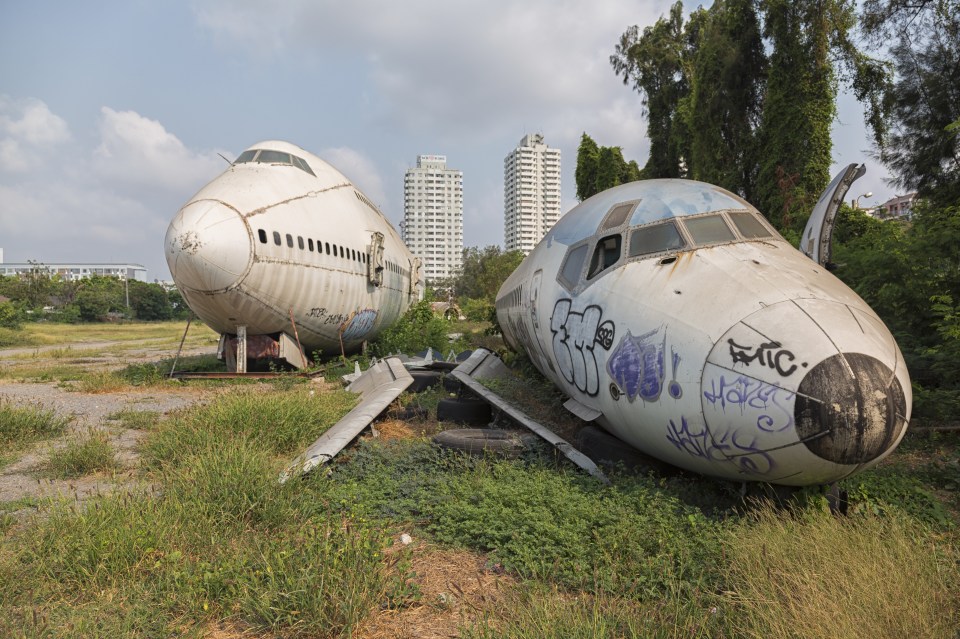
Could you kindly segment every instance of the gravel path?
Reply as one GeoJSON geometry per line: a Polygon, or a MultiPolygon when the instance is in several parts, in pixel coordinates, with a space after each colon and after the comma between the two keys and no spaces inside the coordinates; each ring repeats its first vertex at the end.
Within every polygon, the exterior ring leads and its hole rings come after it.
{"type": "Polygon", "coordinates": [[[145,434],[144,431],[123,428],[106,417],[120,411],[153,411],[165,415],[174,410],[200,402],[204,396],[203,392],[191,387],[152,389],[96,394],[72,392],[53,383],[34,383],[0,382],[0,399],[18,406],[40,406],[72,420],[65,435],[59,439],[39,443],[16,461],[0,468],[0,503],[22,499],[60,496],[80,500],[89,496],[109,492],[129,484],[133,477],[137,459],[136,447],[145,434]],[[72,438],[91,429],[99,429],[109,434],[111,443],[117,452],[118,470],[110,475],[97,475],[70,480],[43,479],[42,473],[51,449],[62,447],[72,438]]]}

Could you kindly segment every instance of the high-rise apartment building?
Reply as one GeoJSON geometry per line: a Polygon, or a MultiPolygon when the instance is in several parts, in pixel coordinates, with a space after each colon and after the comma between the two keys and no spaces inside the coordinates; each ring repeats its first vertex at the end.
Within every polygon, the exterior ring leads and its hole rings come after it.
{"type": "Polygon", "coordinates": [[[406,170],[404,182],[404,219],[401,227],[403,240],[412,253],[422,260],[424,278],[428,285],[440,282],[454,275],[462,267],[463,237],[463,172],[446,168],[446,157],[442,155],[420,155],[417,159],[417,167],[406,170]]]}
{"type": "Polygon", "coordinates": [[[527,255],[561,216],[561,199],[560,150],[546,146],[542,134],[527,134],[520,142],[504,159],[504,243],[507,251],[520,250],[527,255]]]}

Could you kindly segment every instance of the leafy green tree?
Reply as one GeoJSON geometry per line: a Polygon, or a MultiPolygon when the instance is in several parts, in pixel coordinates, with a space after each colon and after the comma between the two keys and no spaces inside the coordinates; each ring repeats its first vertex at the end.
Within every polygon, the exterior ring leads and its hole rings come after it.
{"type": "Polygon", "coordinates": [[[599,147],[594,140],[584,132],[578,152],[578,161],[576,170],[577,190],[578,197],[581,201],[590,197],[595,194],[612,187],[641,179],[641,171],[635,161],[626,162],[619,147],[599,147]]]}
{"type": "Polygon", "coordinates": [[[429,300],[425,299],[410,307],[403,317],[381,333],[371,345],[371,349],[374,354],[381,357],[398,352],[412,355],[430,347],[441,354],[449,343],[447,336],[450,329],[448,322],[434,313],[429,300]]]}
{"type": "Polygon", "coordinates": [[[164,288],[157,283],[149,283],[132,280],[129,284],[130,304],[138,320],[150,321],[167,320],[173,318],[173,311],[164,288]]]}
{"type": "Polygon", "coordinates": [[[677,2],[671,7],[668,17],[661,18],[652,26],[645,27],[641,35],[637,26],[630,27],[622,35],[610,60],[615,73],[640,93],[647,121],[647,133],[651,143],[649,159],[641,172],[644,178],[664,178],[681,177],[681,165],[685,143],[675,129],[681,126],[679,112],[681,101],[689,92],[689,79],[685,72],[684,57],[689,54],[689,38],[685,38],[682,2],[677,2]]]}
{"type": "Polygon", "coordinates": [[[19,329],[23,321],[23,315],[19,308],[11,302],[4,301],[0,303],[0,327],[11,329],[19,329]]]}
{"type": "Polygon", "coordinates": [[[577,197],[579,201],[584,201],[597,192],[595,189],[600,159],[600,149],[594,140],[584,132],[578,149],[575,177],[577,188],[577,197]]]}
{"type": "Polygon", "coordinates": [[[484,248],[472,247],[464,249],[462,270],[454,279],[454,289],[457,297],[486,300],[493,304],[500,286],[522,261],[524,256],[521,251],[504,251],[498,246],[492,245],[484,248]]]}
{"type": "Polygon", "coordinates": [[[756,177],[756,150],[755,132],[759,124],[768,63],[764,52],[759,20],[754,0],[717,0],[709,10],[703,26],[693,66],[691,89],[689,170],[692,178],[719,185],[751,201],[754,196],[756,177]]]}

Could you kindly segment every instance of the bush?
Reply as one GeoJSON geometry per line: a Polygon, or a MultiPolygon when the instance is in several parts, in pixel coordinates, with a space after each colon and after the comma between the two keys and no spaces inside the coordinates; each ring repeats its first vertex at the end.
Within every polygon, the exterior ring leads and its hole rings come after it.
{"type": "Polygon", "coordinates": [[[430,348],[441,353],[448,347],[447,333],[450,329],[448,322],[434,314],[429,301],[423,300],[410,308],[403,318],[381,333],[377,340],[370,345],[374,354],[380,357],[399,352],[411,355],[430,348]]]}
{"type": "Polygon", "coordinates": [[[10,302],[0,302],[0,327],[10,329],[19,329],[23,320],[23,315],[19,308],[10,302]]]}

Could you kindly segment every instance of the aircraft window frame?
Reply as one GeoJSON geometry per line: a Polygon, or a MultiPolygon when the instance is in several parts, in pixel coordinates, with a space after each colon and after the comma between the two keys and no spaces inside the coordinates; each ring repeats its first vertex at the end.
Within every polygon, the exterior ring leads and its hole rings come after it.
{"type": "Polygon", "coordinates": [[[657,221],[630,229],[626,250],[628,260],[650,257],[666,253],[670,253],[682,251],[690,248],[690,244],[675,219],[657,221]],[[679,245],[662,246],[648,250],[639,251],[634,254],[634,237],[636,236],[661,227],[664,228],[671,226],[679,241],[679,245]]]}
{"type": "Polygon", "coordinates": [[[253,162],[256,156],[259,151],[258,149],[251,149],[243,152],[236,158],[233,164],[237,164],[253,162]]]}
{"type": "Polygon", "coordinates": [[[325,242],[325,251],[326,255],[330,255],[331,251],[330,248],[330,244],[329,242],[325,242]]]}
{"type": "Polygon", "coordinates": [[[627,224],[632,218],[635,211],[642,200],[638,199],[615,203],[601,221],[598,227],[598,233],[608,232],[622,227],[627,224]]]}
{"type": "Polygon", "coordinates": [[[258,238],[262,245],[263,244],[267,244],[267,235],[265,230],[263,229],[258,229],[258,238]]]}
{"type": "Polygon", "coordinates": [[[280,233],[274,230],[273,235],[274,242],[276,246],[281,246],[282,244],[282,239],[280,233]]]}
{"type": "Polygon", "coordinates": [[[261,149],[256,158],[257,163],[277,164],[293,166],[292,155],[288,152],[278,151],[270,149],[261,149]]]}
{"type": "Polygon", "coordinates": [[[586,281],[592,281],[621,262],[623,258],[624,249],[623,234],[618,232],[609,234],[597,239],[593,244],[594,250],[590,262],[586,277],[586,281]],[[604,246],[607,242],[612,240],[615,241],[616,247],[608,247],[604,246]],[[599,262],[602,258],[603,262],[599,262]],[[610,259],[615,256],[615,259],[610,259]]]}
{"type": "MultiPolygon", "coordinates": [[[[707,214],[684,218],[678,218],[685,229],[687,234],[691,241],[693,246],[700,247],[736,242],[740,239],[731,224],[721,212],[712,212],[707,214]],[[691,221],[694,227],[702,226],[708,221],[712,221],[717,219],[722,224],[722,228],[727,232],[728,237],[718,238],[712,238],[708,236],[703,240],[698,239],[694,229],[691,228],[691,221]]],[[[719,227],[711,230],[711,233],[719,230],[719,227]]]]}
{"type": "Polygon", "coordinates": [[[774,233],[760,216],[749,210],[742,211],[730,211],[727,214],[733,227],[743,239],[749,241],[754,240],[773,239],[776,237],[774,233]],[[737,220],[747,220],[755,226],[751,229],[745,229],[737,220]],[[757,229],[762,229],[763,235],[756,234],[757,229]]]}
{"type": "Polygon", "coordinates": [[[308,247],[309,251],[312,252],[314,251],[314,241],[311,237],[307,239],[308,247]]]}
{"type": "Polygon", "coordinates": [[[302,236],[298,236],[297,238],[298,248],[303,251],[305,247],[304,240],[302,236]]]}
{"type": "Polygon", "coordinates": [[[291,234],[287,233],[286,236],[286,244],[288,248],[293,248],[293,238],[291,234]]]}
{"type": "Polygon", "coordinates": [[[563,286],[571,291],[577,287],[581,280],[589,253],[591,241],[583,241],[571,246],[567,251],[556,280],[563,286]]]}

